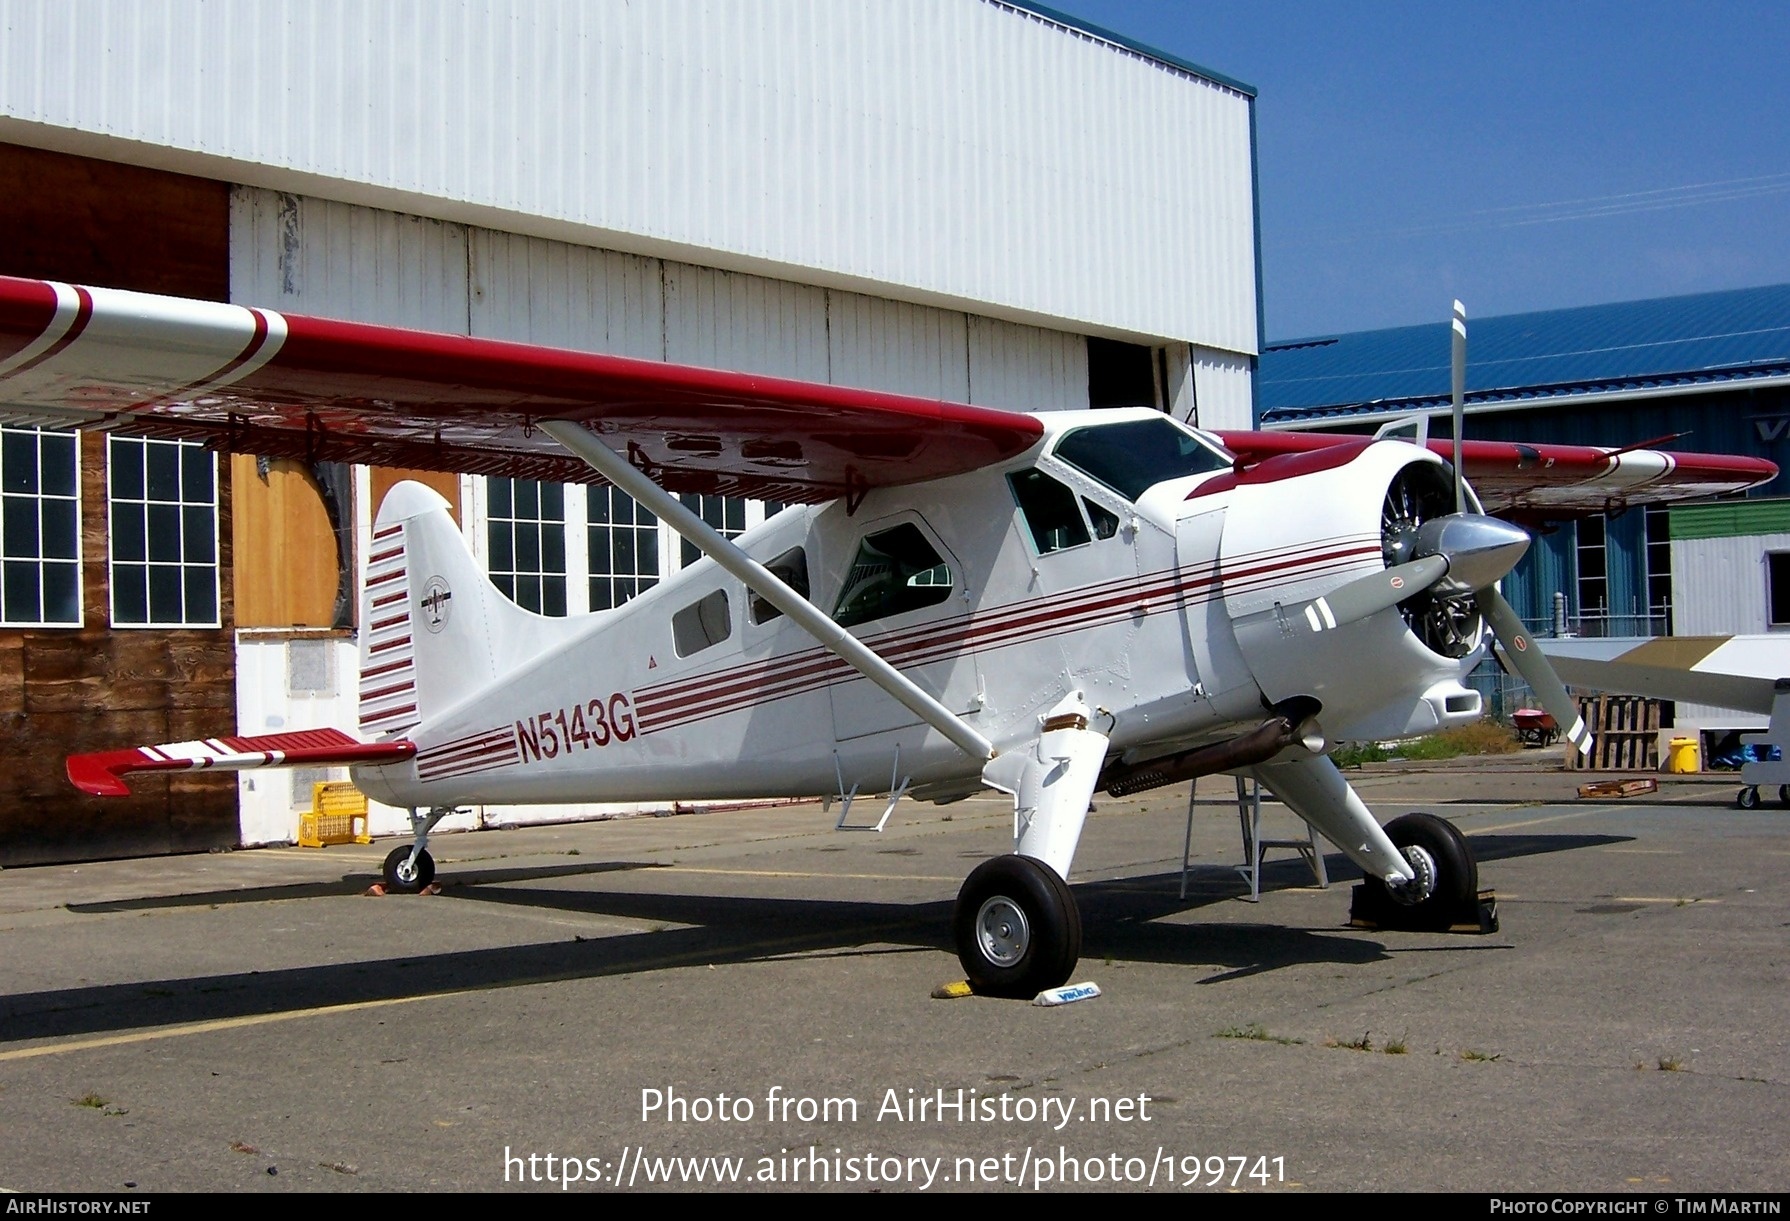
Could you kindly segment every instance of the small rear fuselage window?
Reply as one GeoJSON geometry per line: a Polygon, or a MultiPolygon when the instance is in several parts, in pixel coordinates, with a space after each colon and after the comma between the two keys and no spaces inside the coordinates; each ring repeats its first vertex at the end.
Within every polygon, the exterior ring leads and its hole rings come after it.
{"type": "Polygon", "coordinates": [[[1128,499],[1135,502],[1150,486],[1167,481],[1224,469],[1230,465],[1226,458],[1163,416],[1089,426],[1070,430],[1055,444],[1054,456],[1128,499]]]}
{"type": "Polygon", "coordinates": [[[675,613],[672,617],[675,649],[679,657],[687,657],[726,640],[731,634],[731,620],[727,595],[724,590],[715,590],[675,613]]]}
{"type": "Polygon", "coordinates": [[[944,602],[950,597],[954,579],[951,569],[921,531],[912,524],[905,523],[866,537],[861,543],[845,581],[833,615],[836,623],[848,627],[944,602]]]}

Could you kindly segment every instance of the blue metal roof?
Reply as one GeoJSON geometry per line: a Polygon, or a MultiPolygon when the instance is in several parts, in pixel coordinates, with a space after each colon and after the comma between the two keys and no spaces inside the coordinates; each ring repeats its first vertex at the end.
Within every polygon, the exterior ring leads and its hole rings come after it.
{"type": "MultiPolygon", "coordinates": [[[[1790,285],[1773,286],[1469,320],[1467,403],[1543,406],[1575,395],[1699,386],[1716,389],[1765,377],[1790,376],[1790,285]]],[[[1450,326],[1444,322],[1268,344],[1259,357],[1257,389],[1263,425],[1393,414],[1446,404],[1450,394],[1450,326]]]]}

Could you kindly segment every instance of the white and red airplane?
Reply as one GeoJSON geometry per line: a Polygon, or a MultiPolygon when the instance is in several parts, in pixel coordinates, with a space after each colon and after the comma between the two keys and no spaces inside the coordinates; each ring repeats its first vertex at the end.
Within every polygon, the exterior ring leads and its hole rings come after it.
{"type": "Polygon", "coordinates": [[[1206,434],[1147,409],[1024,414],[852,389],[43,282],[0,280],[0,421],[202,440],[221,451],[618,485],[707,555],[623,606],[573,618],[541,618],[507,601],[479,569],[441,498],[415,483],[390,491],[376,521],[361,614],[361,739],[332,730],[157,745],[70,758],[69,777],[88,793],[122,794],[126,774],[179,768],[346,764],[366,794],[412,811],[415,841],[386,860],[391,884],[416,890],[432,878],[428,830],[457,804],[886,793],[945,802],[991,786],[1015,797],[1014,851],[975,868],[959,893],[954,924],[959,957],[979,990],[1027,996],[1067,980],[1079,954],[1080,920],[1067,879],[1093,792],[1127,793],[1221,771],[1252,775],[1340,849],[1417,922],[1445,920],[1477,893],[1474,858],[1449,822],[1416,813],[1382,828],[1326,755],[1337,742],[1418,735],[1481,716],[1480,696],[1462,683],[1489,629],[1575,742],[1587,739],[1571,701],[1495,586],[1528,546],[1526,532],[1484,511],[1562,515],[1623,503],[1734,492],[1776,475],[1759,459],[1468,442],[1459,460],[1479,499],[1460,487],[1436,446],[1308,434],[1206,434]],[[677,500],[683,490],[791,501],[795,505],[735,541],[723,538],[677,500]]]}

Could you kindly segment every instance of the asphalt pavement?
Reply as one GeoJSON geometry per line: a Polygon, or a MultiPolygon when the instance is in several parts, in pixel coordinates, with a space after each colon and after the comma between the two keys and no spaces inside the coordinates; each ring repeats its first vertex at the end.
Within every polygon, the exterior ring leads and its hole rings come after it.
{"type": "MultiPolygon", "coordinates": [[[[883,834],[839,832],[816,806],[795,806],[442,836],[434,841],[439,895],[369,897],[389,841],[0,871],[0,1187],[16,1190],[808,1190],[1206,1190],[1780,1192],[1790,1186],[1790,1034],[1785,1033],[1790,810],[1734,808],[1734,778],[1663,778],[1659,793],[1621,800],[1580,800],[1577,775],[1534,753],[1443,765],[1378,765],[1350,775],[1381,819],[1428,808],[1458,823],[1498,899],[1501,931],[1483,936],[1348,928],[1353,868],[1331,851],[1324,889],[1295,851],[1272,856],[1259,902],[1248,902],[1229,780],[1202,783],[1185,880],[1186,788],[1097,802],[1071,878],[1086,926],[1078,979],[1098,984],[1100,997],[1054,1008],[980,997],[933,999],[934,990],[962,976],[950,943],[951,904],[965,873],[1010,845],[1011,809],[991,797],[941,807],[901,805],[883,834]]],[[[1293,837],[1297,820],[1269,805],[1268,836],[1293,837]]]]}

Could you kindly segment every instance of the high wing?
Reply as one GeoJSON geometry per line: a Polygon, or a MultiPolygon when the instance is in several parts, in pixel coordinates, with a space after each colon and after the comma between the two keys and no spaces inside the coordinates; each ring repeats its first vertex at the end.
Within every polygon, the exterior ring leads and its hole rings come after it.
{"type": "MultiPolygon", "coordinates": [[[[0,277],[0,424],[115,428],[142,435],[201,440],[219,451],[573,482],[599,478],[542,430],[545,421],[574,421],[592,430],[665,489],[811,503],[962,473],[1014,457],[1039,440],[1042,427],[1028,415],[932,399],[469,337],[313,318],[242,306],[0,277]]],[[[1542,517],[1594,512],[1636,501],[1702,497],[1740,490],[1776,476],[1771,462],[1741,457],[1467,440],[1463,472],[1489,512],[1542,517]]],[[[1219,437],[1246,463],[1323,448],[1364,444],[1356,435],[1226,432],[1219,437]]]]}
{"type": "MultiPolygon", "coordinates": [[[[1741,456],[1549,444],[1540,445],[1468,439],[1462,443],[1463,475],[1489,514],[1516,518],[1555,519],[1593,514],[1636,504],[1709,497],[1737,492],[1775,478],[1778,468],[1768,460],[1741,456]]],[[[1364,446],[1369,438],[1357,435],[1304,432],[1220,432],[1221,441],[1245,463],[1339,446],[1364,446]]],[[[1430,440],[1427,447],[1445,459],[1452,459],[1452,440],[1430,440]]]]}
{"type": "Polygon", "coordinates": [[[965,472],[1021,454],[1043,434],[1038,422],[1023,414],[908,396],[474,338],[290,315],[263,309],[0,277],[0,424],[121,429],[140,435],[202,440],[218,451],[572,482],[592,482],[595,474],[540,429],[547,420],[573,421],[590,428],[666,489],[811,503],[965,472]]]}

